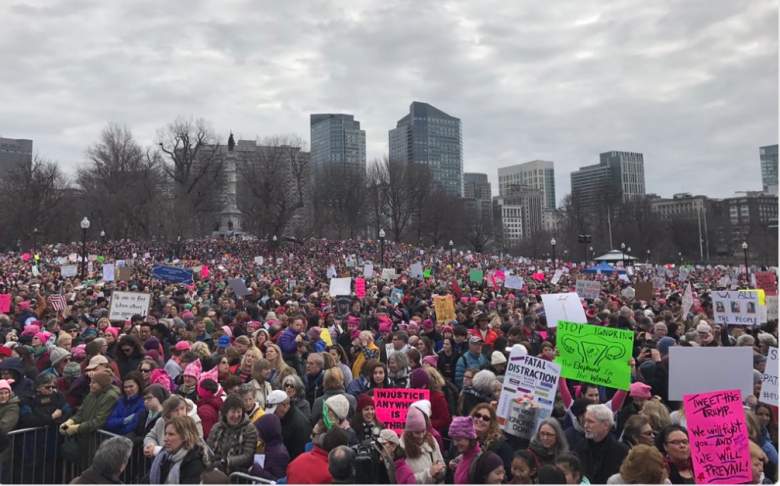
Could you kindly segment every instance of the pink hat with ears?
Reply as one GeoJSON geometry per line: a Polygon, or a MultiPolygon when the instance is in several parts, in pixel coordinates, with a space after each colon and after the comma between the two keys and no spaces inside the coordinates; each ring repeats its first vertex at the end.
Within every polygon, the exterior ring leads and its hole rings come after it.
{"type": "Polygon", "coordinates": [[[199,358],[191,363],[187,365],[181,376],[191,376],[198,380],[202,372],[202,366],[199,358]]]}
{"type": "Polygon", "coordinates": [[[51,336],[51,333],[44,331],[40,331],[33,336],[36,337],[41,341],[42,344],[48,343],[47,342],[51,336]]]}
{"type": "Polygon", "coordinates": [[[112,327],[110,326],[106,328],[105,328],[104,332],[111,334],[114,338],[115,339],[117,339],[120,331],[120,329],[116,327],[112,327]]]}
{"type": "Polygon", "coordinates": [[[12,391],[11,385],[16,381],[12,379],[0,379],[0,390],[5,389],[9,389],[7,390],[12,391]]]}
{"type": "Polygon", "coordinates": [[[214,365],[209,371],[201,373],[198,382],[201,383],[207,379],[211,379],[218,383],[219,381],[219,374],[218,367],[214,365]]]}

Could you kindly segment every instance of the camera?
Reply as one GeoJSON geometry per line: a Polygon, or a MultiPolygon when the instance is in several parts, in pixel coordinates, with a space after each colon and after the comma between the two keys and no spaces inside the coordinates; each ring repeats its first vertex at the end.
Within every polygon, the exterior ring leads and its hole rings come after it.
{"type": "Polygon", "coordinates": [[[379,446],[373,439],[367,439],[351,447],[355,454],[354,462],[355,480],[355,484],[368,484],[381,483],[380,477],[387,476],[380,473],[384,470],[384,462],[381,460],[379,446]]]}

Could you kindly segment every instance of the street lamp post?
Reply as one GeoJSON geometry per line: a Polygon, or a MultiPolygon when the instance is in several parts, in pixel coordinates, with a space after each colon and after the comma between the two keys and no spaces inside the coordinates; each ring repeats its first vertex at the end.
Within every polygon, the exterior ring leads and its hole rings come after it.
{"type": "MultiPolygon", "coordinates": [[[[626,250],[627,251],[627,255],[630,259],[631,252],[631,248],[629,245],[626,250]]],[[[630,263],[630,260],[628,260],[626,261],[630,263]]],[[[625,267],[625,264],[624,265],[625,267]]]]}
{"type": "Polygon", "coordinates": [[[750,284],[748,265],[748,249],[749,247],[747,242],[743,242],[741,246],[742,250],[743,250],[744,256],[745,272],[746,286],[749,286],[750,284]]]}
{"type": "Polygon", "coordinates": [[[101,230],[100,233],[101,242],[104,243],[105,243],[106,236],[106,232],[103,230],[101,230]]]}
{"type": "Polygon", "coordinates": [[[647,258],[646,256],[646,263],[650,264],[649,263],[650,255],[651,255],[651,251],[652,250],[648,249],[646,251],[647,258]]]}
{"type": "Polygon", "coordinates": [[[623,241],[620,246],[621,246],[621,258],[623,266],[624,268],[625,266],[625,255],[626,245],[623,241]]]}
{"type": "Polygon", "coordinates": [[[33,230],[32,249],[33,256],[34,256],[36,248],[36,243],[38,231],[39,231],[37,227],[36,226],[33,230]]]}
{"type": "Polygon", "coordinates": [[[181,259],[182,257],[182,250],[181,235],[177,235],[177,244],[176,248],[177,258],[181,259]]]}
{"type": "Polygon", "coordinates": [[[591,245],[589,248],[589,257],[587,259],[588,261],[592,259],[594,254],[594,249],[591,245]]]}
{"type": "Polygon", "coordinates": [[[682,265],[683,259],[683,257],[682,252],[678,252],[679,264],[682,265]]]}
{"type": "Polygon", "coordinates": [[[274,265],[276,261],[276,248],[277,242],[278,240],[277,235],[273,235],[272,240],[272,257],[274,265]]]}
{"type": "MultiPolygon", "coordinates": [[[[385,238],[386,234],[383,228],[380,228],[378,235],[379,236],[380,244],[380,257],[382,268],[386,267],[385,266],[384,253],[385,238]]],[[[451,248],[452,250],[452,245],[451,248]]]]}
{"type": "Polygon", "coordinates": [[[82,244],[81,267],[80,277],[83,281],[86,275],[86,242],[87,232],[90,226],[90,222],[88,218],[84,217],[80,223],[80,227],[82,231],[82,244]]]}
{"type": "Polygon", "coordinates": [[[452,263],[453,259],[453,256],[454,244],[453,240],[449,240],[449,244],[450,256],[450,260],[452,263]]]}
{"type": "Polygon", "coordinates": [[[555,238],[552,238],[550,241],[552,257],[553,265],[554,269],[558,268],[557,267],[556,262],[556,252],[555,254],[556,249],[556,245],[557,243],[555,238]]]}

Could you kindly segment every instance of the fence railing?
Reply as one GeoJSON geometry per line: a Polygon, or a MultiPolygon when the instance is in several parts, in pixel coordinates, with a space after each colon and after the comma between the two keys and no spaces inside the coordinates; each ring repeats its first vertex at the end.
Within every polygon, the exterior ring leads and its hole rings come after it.
{"type": "Polygon", "coordinates": [[[278,482],[274,481],[240,472],[233,472],[229,477],[231,484],[261,484],[276,485],[278,482]]]}

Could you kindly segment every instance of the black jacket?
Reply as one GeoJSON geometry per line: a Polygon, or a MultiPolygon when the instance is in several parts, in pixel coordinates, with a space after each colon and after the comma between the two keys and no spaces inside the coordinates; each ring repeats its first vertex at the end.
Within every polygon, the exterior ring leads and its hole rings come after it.
{"type": "Polygon", "coordinates": [[[305,444],[309,442],[312,428],[309,418],[305,416],[297,407],[292,406],[286,415],[281,420],[283,442],[287,449],[291,458],[295,458],[304,451],[305,444]]]}
{"type": "Polygon", "coordinates": [[[598,443],[588,439],[579,444],[574,451],[581,461],[583,465],[584,475],[589,479],[592,484],[606,484],[608,478],[612,475],[618,473],[621,465],[628,452],[628,448],[622,443],[617,440],[612,434],[608,434],[604,440],[598,443]]]}
{"type": "Polygon", "coordinates": [[[90,467],[83,471],[81,475],[73,479],[69,484],[122,484],[121,481],[116,480],[102,475],[94,470],[90,467]]]}
{"type": "MultiPolygon", "coordinates": [[[[204,453],[200,446],[196,446],[186,454],[182,461],[179,472],[179,484],[200,484],[201,480],[201,475],[206,469],[204,453]]],[[[161,465],[160,476],[162,482],[167,477],[173,464],[171,461],[164,461],[161,465]]]]}

